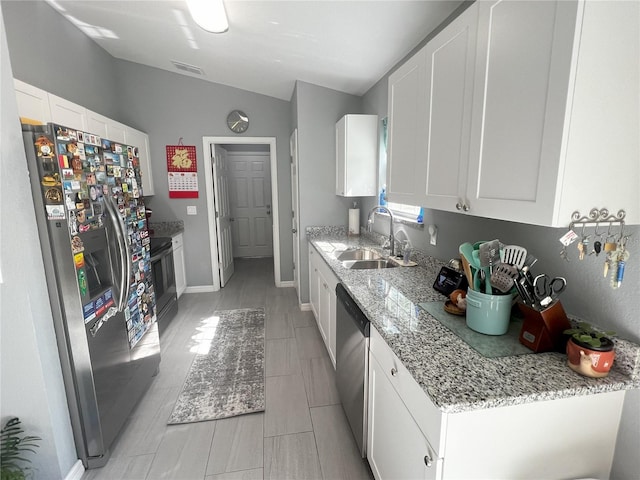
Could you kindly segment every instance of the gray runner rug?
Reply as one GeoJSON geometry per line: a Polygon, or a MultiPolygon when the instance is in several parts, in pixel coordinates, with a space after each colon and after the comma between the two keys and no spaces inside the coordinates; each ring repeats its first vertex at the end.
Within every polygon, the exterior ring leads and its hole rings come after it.
{"type": "Polygon", "coordinates": [[[212,336],[208,353],[196,355],[167,424],[178,424],[212,420],[261,411],[265,410],[265,347],[264,308],[216,311],[208,321],[212,336]]]}

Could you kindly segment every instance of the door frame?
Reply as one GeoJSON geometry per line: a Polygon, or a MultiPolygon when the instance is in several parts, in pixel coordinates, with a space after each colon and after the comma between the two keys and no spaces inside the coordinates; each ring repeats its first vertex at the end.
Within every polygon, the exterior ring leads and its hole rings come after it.
{"type": "Polygon", "coordinates": [[[213,280],[213,291],[220,291],[220,282],[216,227],[213,215],[215,211],[214,198],[214,188],[212,172],[212,145],[222,145],[226,144],[245,145],[265,144],[269,146],[270,162],[272,212],[273,232],[274,279],[277,287],[285,286],[281,280],[280,269],[279,209],[278,197],[276,137],[239,137],[217,136],[203,136],[203,143],[205,178],[205,188],[207,196],[207,218],[209,234],[211,263],[213,280]]]}
{"type": "Polygon", "coordinates": [[[300,282],[300,244],[299,240],[300,236],[299,207],[299,184],[298,179],[299,169],[298,146],[298,131],[296,127],[291,134],[289,142],[290,149],[291,169],[291,177],[292,207],[296,207],[293,212],[295,227],[297,231],[296,237],[294,243],[295,250],[294,261],[295,266],[294,271],[294,283],[299,306],[300,304],[300,293],[301,289],[300,282]],[[297,197],[294,202],[293,196],[297,197]],[[293,171],[295,168],[295,176],[293,171]],[[294,186],[294,180],[296,184],[294,186]]]}

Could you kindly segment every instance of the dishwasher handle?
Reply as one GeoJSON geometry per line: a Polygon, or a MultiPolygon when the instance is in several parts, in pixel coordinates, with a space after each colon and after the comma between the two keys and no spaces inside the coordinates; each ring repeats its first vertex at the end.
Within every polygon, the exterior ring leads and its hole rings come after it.
{"type": "Polygon", "coordinates": [[[336,290],[337,302],[339,306],[342,306],[364,337],[370,337],[370,321],[362,311],[341,283],[336,284],[336,290]]]}

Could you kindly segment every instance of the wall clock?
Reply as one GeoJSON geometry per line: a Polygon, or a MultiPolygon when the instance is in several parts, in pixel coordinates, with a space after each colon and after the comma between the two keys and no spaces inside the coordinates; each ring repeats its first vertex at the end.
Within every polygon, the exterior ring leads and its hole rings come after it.
{"type": "Polygon", "coordinates": [[[230,130],[236,133],[241,133],[245,132],[248,128],[249,124],[249,119],[247,115],[243,112],[239,110],[232,110],[227,117],[227,124],[230,130]]]}

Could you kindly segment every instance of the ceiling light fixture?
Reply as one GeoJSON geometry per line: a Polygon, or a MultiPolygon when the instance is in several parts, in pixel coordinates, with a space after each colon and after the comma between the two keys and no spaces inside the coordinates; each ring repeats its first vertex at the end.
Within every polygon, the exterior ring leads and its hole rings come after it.
{"type": "Polygon", "coordinates": [[[187,0],[186,2],[192,17],[196,24],[206,31],[213,33],[223,33],[228,31],[229,26],[224,5],[223,0],[187,0]]]}

